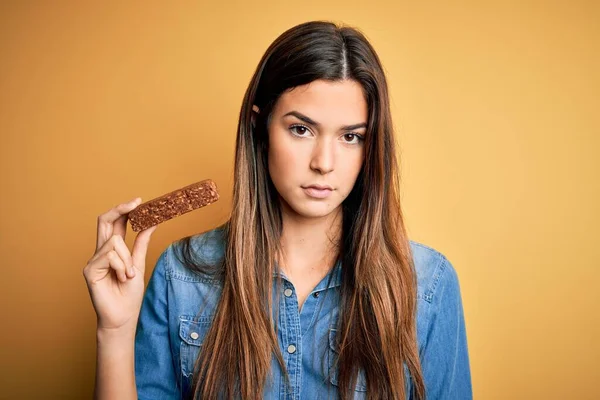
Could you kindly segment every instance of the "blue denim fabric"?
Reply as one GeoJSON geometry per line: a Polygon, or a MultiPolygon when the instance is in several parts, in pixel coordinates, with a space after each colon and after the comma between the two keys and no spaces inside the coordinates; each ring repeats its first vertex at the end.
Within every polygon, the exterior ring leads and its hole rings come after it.
{"type": "MultiPolygon", "coordinates": [[[[218,282],[204,278],[187,270],[175,256],[172,243],[159,257],[147,287],[142,306],[135,339],[135,371],[139,399],[181,399],[190,388],[195,361],[214,315],[221,290],[218,282]]],[[[264,399],[338,399],[337,374],[332,366],[336,351],[336,327],[341,279],[341,263],[338,262],[331,272],[313,289],[299,312],[297,298],[293,285],[282,275],[282,285],[274,295],[274,304],[278,304],[278,340],[291,381],[291,391],[285,382],[283,372],[274,357],[272,364],[272,378],[266,383],[264,399]]],[[[424,245],[411,241],[418,282],[417,331],[419,351],[428,399],[472,399],[472,389],[464,317],[457,274],[448,260],[440,253],[424,245]]],[[[192,248],[207,261],[216,261],[224,254],[224,241],[221,230],[216,229],[193,237],[192,248]]],[[[361,372],[355,387],[355,399],[366,399],[366,380],[361,372]]],[[[407,380],[407,394],[412,386],[407,380]]]]}

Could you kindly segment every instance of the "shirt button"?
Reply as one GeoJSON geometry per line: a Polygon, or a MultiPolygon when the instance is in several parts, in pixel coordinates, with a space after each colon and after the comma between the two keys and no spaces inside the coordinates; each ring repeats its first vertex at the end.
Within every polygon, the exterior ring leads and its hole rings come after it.
{"type": "Polygon", "coordinates": [[[296,347],[293,345],[289,345],[287,349],[288,353],[292,354],[293,353],[296,351],[296,347]]]}
{"type": "Polygon", "coordinates": [[[292,290],[288,288],[289,289],[286,289],[284,290],[284,294],[286,297],[290,297],[291,296],[293,292],[292,290]]]}
{"type": "Polygon", "coordinates": [[[191,338],[195,340],[199,338],[199,334],[196,332],[192,332],[190,335],[191,338]]]}
{"type": "Polygon", "coordinates": [[[313,295],[313,297],[318,298],[320,293],[321,292],[314,292],[313,295]]]}

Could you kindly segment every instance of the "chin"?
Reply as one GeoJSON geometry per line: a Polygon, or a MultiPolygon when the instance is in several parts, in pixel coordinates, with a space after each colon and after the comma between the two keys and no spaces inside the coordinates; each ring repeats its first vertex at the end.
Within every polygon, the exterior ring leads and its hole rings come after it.
{"type": "Polygon", "coordinates": [[[304,202],[301,204],[289,204],[292,211],[297,214],[303,217],[308,218],[319,218],[324,217],[330,214],[340,206],[334,206],[330,204],[323,202],[321,203],[308,201],[310,202],[304,202]]]}

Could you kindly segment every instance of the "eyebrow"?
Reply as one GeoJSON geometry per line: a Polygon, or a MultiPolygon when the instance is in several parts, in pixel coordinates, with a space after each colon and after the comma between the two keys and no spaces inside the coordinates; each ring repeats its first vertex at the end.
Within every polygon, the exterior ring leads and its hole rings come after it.
{"type": "MultiPolygon", "coordinates": [[[[297,111],[291,111],[287,113],[282,117],[293,116],[307,123],[316,127],[320,127],[321,124],[313,120],[307,116],[297,111]]],[[[367,123],[359,123],[357,124],[342,126],[342,130],[354,130],[367,127],[367,123]]]]}

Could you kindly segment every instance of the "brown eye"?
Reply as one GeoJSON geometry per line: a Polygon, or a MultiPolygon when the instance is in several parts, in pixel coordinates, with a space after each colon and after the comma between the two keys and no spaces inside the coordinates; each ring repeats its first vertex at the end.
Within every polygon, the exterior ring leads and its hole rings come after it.
{"type": "Polygon", "coordinates": [[[304,136],[304,134],[308,132],[308,128],[302,125],[294,125],[289,128],[296,136],[304,136]]]}
{"type": "Polygon", "coordinates": [[[365,139],[361,136],[356,134],[350,133],[348,134],[343,134],[344,138],[350,140],[344,140],[347,142],[345,143],[353,144],[358,143],[363,141],[365,139]]]}

